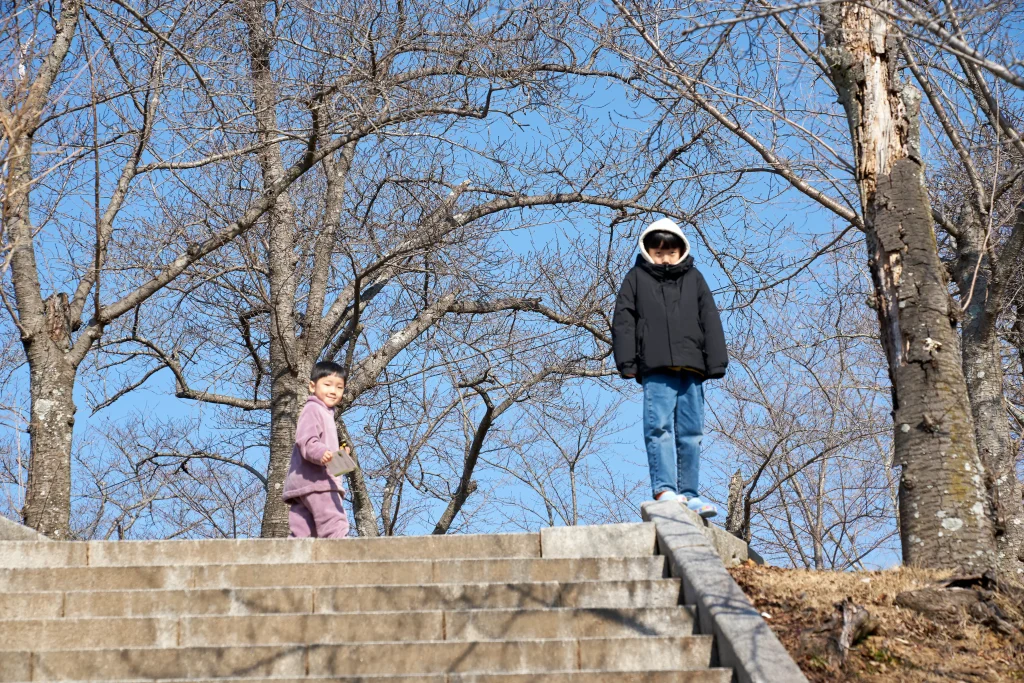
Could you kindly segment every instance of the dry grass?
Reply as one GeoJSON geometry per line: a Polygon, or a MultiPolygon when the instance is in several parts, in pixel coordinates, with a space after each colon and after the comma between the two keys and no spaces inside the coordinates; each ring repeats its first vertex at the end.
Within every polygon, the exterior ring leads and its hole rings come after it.
{"type": "Polygon", "coordinates": [[[871,572],[822,572],[747,565],[729,570],[760,611],[769,615],[768,622],[810,680],[815,682],[868,681],[908,683],[931,682],[1024,681],[1024,639],[999,635],[964,614],[954,620],[938,621],[892,604],[897,593],[924,587],[949,575],[921,570],[899,569],[871,572]],[[848,597],[867,609],[879,623],[879,630],[853,648],[845,665],[841,668],[819,653],[808,651],[801,643],[801,632],[825,624],[835,611],[835,604],[848,597]]]}

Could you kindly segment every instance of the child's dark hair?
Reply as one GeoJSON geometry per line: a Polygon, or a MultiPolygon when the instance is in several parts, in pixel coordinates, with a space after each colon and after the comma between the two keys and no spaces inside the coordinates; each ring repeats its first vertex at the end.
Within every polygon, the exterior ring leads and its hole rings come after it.
{"type": "Polygon", "coordinates": [[[651,232],[644,236],[643,242],[645,250],[658,249],[678,249],[681,253],[685,251],[685,245],[683,240],[679,235],[667,231],[657,230],[651,232]]]}
{"type": "Polygon", "coordinates": [[[330,376],[335,376],[347,381],[347,372],[341,365],[332,361],[319,361],[312,368],[310,380],[315,383],[321,379],[330,376]]]}

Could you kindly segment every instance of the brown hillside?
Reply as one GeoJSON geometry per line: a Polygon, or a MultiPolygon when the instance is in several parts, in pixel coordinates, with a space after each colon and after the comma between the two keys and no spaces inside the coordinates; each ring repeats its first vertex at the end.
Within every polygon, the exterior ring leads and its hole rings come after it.
{"type": "Polygon", "coordinates": [[[978,610],[955,609],[945,616],[930,617],[893,603],[897,594],[934,586],[949,575],[919,570],[899,569],[869,572],[841,572],[796,570],[748,565],[729,570],[806,673],[812,682],[867,681],[889,682],[1024,681],[1024,628],[1020,603],[1000,593],[985,607],[1001,615],[999,620],[988,618],[978,610]],[[840,632],[826,626],[839,623],[837,605],[848,599],[867,610],[877,630],[852,647],[844,665],[840,665],[834,652],[825,645],[827,634],[840,632]]]}

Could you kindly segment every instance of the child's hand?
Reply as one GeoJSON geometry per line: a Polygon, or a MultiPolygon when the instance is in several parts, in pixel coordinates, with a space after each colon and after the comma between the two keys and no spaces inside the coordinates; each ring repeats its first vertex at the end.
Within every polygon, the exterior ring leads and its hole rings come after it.
{"type": "Polygon", "coordinates": [[[321,464],[325,466],[332,460],[334,455],[333,451],[326,451],[321,459],[321,464]]]}

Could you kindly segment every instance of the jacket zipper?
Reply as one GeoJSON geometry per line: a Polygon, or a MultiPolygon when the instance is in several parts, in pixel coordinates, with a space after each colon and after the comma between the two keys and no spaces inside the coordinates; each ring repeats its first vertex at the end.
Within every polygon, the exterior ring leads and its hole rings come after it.
{"type": "Polygon", "coordinates": [[[670,366],[675,366],[673,351],[673,346],[671,334],[671,326],[669,320],[669,308],[667,299],[665,296],[665,284],[662,280],[660,284],[662,298],[665,310],[666,335],[669,343],[670,366]]]}

